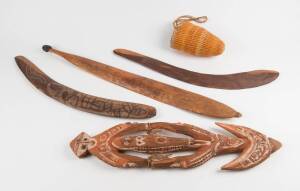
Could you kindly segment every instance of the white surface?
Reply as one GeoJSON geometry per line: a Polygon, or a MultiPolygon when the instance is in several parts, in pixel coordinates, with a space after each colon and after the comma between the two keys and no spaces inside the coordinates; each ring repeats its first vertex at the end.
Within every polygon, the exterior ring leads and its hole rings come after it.
{"type": "Polygon", "coordinates": [[[300,189],[299,177],[300,165],[299,135],[300,131],[298,120],[299,116],[300,48],[300,1],[294,0],[279,1],[271,0],[262,1],[258,0],[245,1],[231,0],[222,1],[212,0],[202,1],[198,0],[182,1],[177,0],[151,1],[132,0],[122,1],[64,1],[58,0],[38,1],[30,0],[24,1],[0,0],[0,85],[1,89],[0,122],[1,147],[0,170],[0,190],[130,190],[134,191],[141,190],[147,191],[160,190],[229,190],[233,191],[262,190],[284,190],[295,191],[300,189]],[[44,44],[49,44],[63,50],[90,58],[189,90],[205,95],[228,104],[244,114],[241,118],[221,121],[249,126],[283,142],[283,147],[262,164],[250,170],[239,172],[223,172],[219,170],[222,165],[234,159],[236,155],[221,156],[213,159],[202,166],[191,170],[158,170],[140,169],[124,170],[111,167],[93,157],[80,160],[74,156],[69,147],[69,141],[82,131],[94,135],[117,124],[133,120],[107,118],[78,111],[63,105],[49,98],[34,88],[18,69],[13,58],[17,55],[24,55],[57,81],[81,91],[108,98],[138,102],[152,105],[157,108],[157,116],[149,120],[134,120],[139,122],[152,121],[184,122],[200,126],[210,131],[217,132],[221,131],[213,123],[217,120],[193,114],[158,102],[104,81],[78,69],[58,57],[42,52],[40,47],[44,44]],[[229,73],[260,69],[272,69],[280,71],[280,77],[275,82],[259,88],[236,91],[228,91],[198,87],[169,78],[117,56],[112,53],[113,48],[128,48],[190,70],[209,73],[229,73]],[[181,54],[169,48],[169,42],[172,29],[172,21],[182,14],[199,15],[208,15],[209,21],[202,25],[225,41],[226,49],[223,55],[212,58],[198,58],[181,54]]]}

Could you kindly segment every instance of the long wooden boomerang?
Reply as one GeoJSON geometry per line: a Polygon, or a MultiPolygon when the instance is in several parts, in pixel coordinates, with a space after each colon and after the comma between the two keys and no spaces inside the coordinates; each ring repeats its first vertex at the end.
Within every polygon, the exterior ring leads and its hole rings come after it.
{"type": "Polygon", "coordinates": [[[199,73],[191,71],[174,66],[153,58],[129,50],[123,49],[115,49],[114,52],[118,55],[126,58],[153,70],[173,78],[192,84],[200,86],[212,88],[227,89],[243,89],[256,87],[264,85],[269,83],[275,80],[279,75],[278,71],[268,70],[257,70],[246,72],[230,74],[220,75],[209,74],[199,73]]]}
{"type": "Polygon", "coordinates": [[[107,99],[86,94],[75,90],[65,86],[55,81],[48,76],[29,60],[22,56],[16,56],[15,60],[18,66],[23,73],[30,82],[38,89],[48,96],[68,106],[87,112],[105,116],[125,118],[135,118],[139,119],[143,118],[147,118],[155,116],[156,112],[155,108],[147,105],[141,104],[107,99]]]}
{"type": "Polygon", "coordinates": [[[223,118],[239,117],[241,114],[228,106],[214,100],[198,94],[191,92],[154,80],[121,70],[117,68],[110,66],[85,58],[75,55],[63,52],[55,49],[48,45],[44,45],[43,48],[44,51],[49,52],[48,51],[61,56],[73,64],[105,80],[113,83],[161,102],[183,109],[200,114],[212,117],[223,118]]]}

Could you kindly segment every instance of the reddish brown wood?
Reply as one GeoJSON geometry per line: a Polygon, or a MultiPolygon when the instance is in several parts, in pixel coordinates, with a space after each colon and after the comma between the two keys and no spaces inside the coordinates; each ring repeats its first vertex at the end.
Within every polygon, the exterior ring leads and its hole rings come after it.
{"type": "Polygon", "coordinates": [[[153,58],[143,55],[139,53],[124,49],[115,49],[114,52],[116,54],[126,58],[153,70],[173,78],[192,84],[200,86],[212,88],[227,89],[240,89],[251,88],[261,86],[269,83],[275,80],[279,75],[278,71],[266,70],[257,70],[246,72],[231,74],[219,75],[199,73],[187,70],[174,66],[153,58]]]}
{"type": "Polygon", "coordinates": [[[202,165],[214,156],[229,153],[241,153],[239,157],[222,167],[223,170],[242,170],[254,167],[269,157],[270,155],[281,147],[281,143],[258,132],[246,127],[220,123],[215,123],[237,137],[231,137],[219,134],[215,134],[191,125],[178,123],[169,123],[159,122],[157,123],[128,123],[115,126],[109,129],[104,132],[92,137],[83,132],[78,135],[70,144],[73,151],[78,157],[84,157],[90,154],[94,155],[108,164],[112,166],[124,168],[139,167],[162,168],[190,168],[202,165]],[[161,135],[157,130],[164,130],[189,136],[186,138],[181,138],[174,136],[161,135]],[[148,158],[139,157],[127,154],[126,151],[130,151],[151,154],[148,158]],[[193,151],[194,153],[190,155],[178,156],[171,157],[171,152],[180,152],[182,151],[193,151]],[[144,132],[144,134],[136,135],[139,132],[144,132]]]}
{"type": "Polygon", "coordinates": [[[73,64],[103,79],[128,89],[151,98],[164,103],[183,109],[200,114],[212,117],[223,118],[239,117],[242,115],[230,107],[226,105],[204,96],[175,87],[164,83],[141,76],[125,71],[85,58],[57,50],[47,45],[42,48],[45,50],[61,56],[73,64]]]}
{"type": "Polygon", "coordinates": [[[134,103],[111,100],[94,96],[79,92],[75,90],[65,86],[55,81],[49,77],[44,73],[35,65],[29,60],[22,56],[16,56],[15,59],[20,69],[26,77],[36,88],[40,90],[48,96],[68,106],[87,112],[105,116],[127,118],[147,118],[155,116],[156,112],[155,108],[147,105],[134,103]]]}

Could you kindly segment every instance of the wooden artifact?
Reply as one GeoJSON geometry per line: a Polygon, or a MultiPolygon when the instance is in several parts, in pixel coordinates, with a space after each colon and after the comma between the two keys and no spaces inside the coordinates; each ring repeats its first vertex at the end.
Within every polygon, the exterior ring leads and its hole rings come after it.
{"type": "Polygon", "coordinates": [[[49,77],[30,61],[22,56],[16,56],[15,59],[19,68],[30,82],[38,89],[48,96],[68,106],[87,112],[105,116],[125,118],[149,118],[155,116],[156,112],[155,108],[147,105],[113,100],[97,97],[83,93],[79,92],[75,90],[65,86],[55,81],[49,77]]]}
{"type": "Polygon", "coordinates": [[[225,45],[224,45],[223,41],[205,29],[199,26],[194,24],[193,22],[199,23],[203,23],[207,21],[207,17],[205,16],[199,17],[195,17],[187,15],[179,17],[175,20],[173,24],[174,30],[171,40],[171,47],[180,51],[197,56],[207,57],[212,56],[221,55],[224,50],[225,45]]]}
{"type": "Polygon", "coordinates": [[[269,157],[270,155],[281,147],[281,143],[258,132],[246,127],[220,123],[215,123],[237,137],[231,137],[219,134],[215,134],[191,125],[178,123],[169,123],[160,122],[156,123],[128,123],[115,126],[93,137],[91,137],[82,131],[70,144],[73,151],[77,156],[81,158],[90,154],[94,155],[103,161],[112,166],[124,168],[140,167],[161,168],[192,168],[203,164],[213,157],[219,155],[229,153],[241,153],[239,157],[232,161],[222,167],[223,170],[242,170],[254,167],[269,157]],[[187,138],[183,137],[169,136],[162,134],[160,130],[186,135],[187,138]],[[125,152],[128,151],[150,154],[148,158],[130,155],[125,152]],[[189,155],[177,156],[172,157],[171,152],[191,151],[194,153],[189,155]],[[137,134],[141,132],[145,134],[137,134]]]}
{"type": "Polygon", "coordinates": [[[146,96],[161,102],[183,109],[200,114],[212,117],[223,118],[239,117],[241,114],[233,109],[226,105],[201,95],[178,88],[164,83],[121,70],[114,67],[78,56],[60,51],[53,48],[48,45],[43,46],[44,51],[48,52],[48,51],[61,56],[73,64],[103,79],[135,92],[146,96]]]}
{"type": "Polygon", "coordinates": [[[218,75],[199,73],[187,70],[165,63],[161,61],[129,50],[123,49],[115,49],[114,52],[116,54],[126,58],[153,70],[179,80],[192,84],[200,86],[212,88],[227,89],[240,89],[251,88],[261,86],[269,83],[275,80],[279,76],[278,72],[270,70],[257,70],[246,72],[232,74],[218,75]]]}

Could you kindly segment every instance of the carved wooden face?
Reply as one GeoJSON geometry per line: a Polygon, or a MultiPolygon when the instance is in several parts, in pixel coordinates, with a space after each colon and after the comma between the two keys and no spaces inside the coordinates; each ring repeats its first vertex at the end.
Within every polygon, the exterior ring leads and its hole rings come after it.
{"type": "Polygon", "coordinates": [[[128,136],[117,138],[113,141],[113,145],[117,147],[119,149],[123,149],[137,147],[152,147],[156,145],[164,145],[171,142],[169,141],[171,141],[169,137],[152,135],[141,135],[137,136],[128,136]]]}
{"type": "Polygon", "coordinates": [[[95,142],[90,136],[85,133],[80,133],[70,144],[70,145],[74,153],[79,157],[83,157],[87,155],[88,155],[88,151],[89,147],[93,146],[95,143],[95,142]]]}
{"type": "Polygon", "coordinates": [[[112,145],[119,150],[130,151],[136,151],[150,153],[159,153],[169,151],[177,151],[182,150],[188,147],[191,148],[197,148],[198,146],[194,144],[194,143],[191,139],[187,138],[182,138],[170,137],[158,135],[141,135],[137,136],[127,136],[116,138],[113,140],[112,145]]]}

